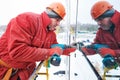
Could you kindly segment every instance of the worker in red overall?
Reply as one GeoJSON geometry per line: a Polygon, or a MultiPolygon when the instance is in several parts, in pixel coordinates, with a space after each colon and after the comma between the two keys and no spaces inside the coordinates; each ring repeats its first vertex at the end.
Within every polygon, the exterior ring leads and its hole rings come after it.
{"type": "Polygon", "coordinates": [[[36,63],[38,61],[46,60],[52,55],[55,53],[56,53],[59,55],[69,55],[69,53],[75,51],[75,48],[68,48],[64,49],[64,50],[59,47],[50,48],[51,45],[54,44],[58,44],[56,37],[56,35],[54,31],[56,30],[56,25],[57,27],[60,23],[60,22],[64,17],[66,13],[65,11],[65,7],[61,3],[57,2],[53,2],[55,3],[52,3],[48,6],[47,7],[45,11],[40,14],[35,13],[31,12],[27,12],[20,14],[14,18],[11,19],[7,26],[6,30],[3,34],[0,39],[0,80],[28,80],[30,76],[34,70],[36,66],[35,62],[36,63]]]}

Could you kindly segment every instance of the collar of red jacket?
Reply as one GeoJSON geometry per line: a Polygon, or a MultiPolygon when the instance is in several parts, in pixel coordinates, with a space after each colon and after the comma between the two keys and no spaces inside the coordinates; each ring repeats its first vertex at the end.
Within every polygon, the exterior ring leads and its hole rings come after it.
{"type": "Polygon", "coordinates": [[[47,29],[47,28],[51,22],[51,20],[45,11],[42,13],[41,12],[41,17],[43,22],[43,26],[47,29]]]}

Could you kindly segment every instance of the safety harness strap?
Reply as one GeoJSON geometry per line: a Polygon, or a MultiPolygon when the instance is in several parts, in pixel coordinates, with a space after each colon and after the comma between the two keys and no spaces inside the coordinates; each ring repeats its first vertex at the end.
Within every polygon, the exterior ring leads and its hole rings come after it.
{"type": "Polygon", "coordinates": [[[12,68],[8,66],[5,62],[0,59],[0,64],[1,66],[5,66],[5,67],[9,68],[6,73],[2,80],[9,80],[12,73],[12,68]]]}
{"type": "Polygon", "coordinates": [[[12,68],[8,69],[8,70],[3,78],[3,80],[9,80],[12,73],[12,68]]]}

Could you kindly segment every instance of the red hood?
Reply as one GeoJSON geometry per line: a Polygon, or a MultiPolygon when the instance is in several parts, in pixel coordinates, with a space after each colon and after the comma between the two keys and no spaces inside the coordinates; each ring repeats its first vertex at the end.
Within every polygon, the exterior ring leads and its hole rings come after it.
{"type": "Polygon", "coordinates": [[[111,19],[111,20],[115,26],[118,26],[120,23],[120,13],[119,12],[115,10],[115,12],[111,19]]]}

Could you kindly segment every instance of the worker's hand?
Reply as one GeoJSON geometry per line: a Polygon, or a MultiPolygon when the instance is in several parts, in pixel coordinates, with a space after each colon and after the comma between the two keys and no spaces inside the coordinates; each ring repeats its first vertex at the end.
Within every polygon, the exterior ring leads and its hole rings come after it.
{"type": "Polygon", "coordinates": [[[54,54],[62,55],[63,51],[60,47],[57,47],[49,49],[49,56],[52,56],[54,54]]]}
{"type": "Polygon", "coordinates": [[[61,49],[65,49],[67,46],[64,44],[55,44],[51,45],[51,48],[60,47],[61,49]]]}
{"type": "Polygon", "coordinates": [[[107,56],[106,54],[103,58],[102,62],[105,67],[109,69],[115,69],[119,66],[118,65],[113,56],[109,54],[107,56]]]}
{"type": "Polygon", "coordinates": [[[73,46],[64,44],[54,44],[50,46],[52,47],[50,48],[59,47],[63,49],[69,48],[73,48],[73,46]]]}
{"type": "Polygon", "coordinates": [[[104,44],[93,44],[93,48],[96,50],[97,50],[101,48],[109,48],[109,46],[104,44]]]}
{"type": "Polygon", "coordinates": [[[61,55],[67,55],[67,57],[70,53],[75,51],[76,49],[77,48],[72,48],[72,46],[63,44],[54,44],[50,46],[52,47],[50,48],[59,47],[63,49],[63,54],[61,55]]]}
{"type": "Polygon", "coordinates": [[[73,52],[77,49],[75,48],[67,48],[63,50],[63,55],[69,56],[71,52],[73,52]]]}
{"type": "Polygon", "coordinates": [[[101,48],[109,48],[109,46],[104,44],[90,44],[92,45],[87,45],[86,48],[91,48],[95,50],[97,50],[101,48]]]}
{"type": "Polygon", "coordinates": [[[109,48],[100,48],[98,51],[99,54],[103,57],[108,54],[113,55],[111,56],[116,56],[115,51],[109,48]]]}

